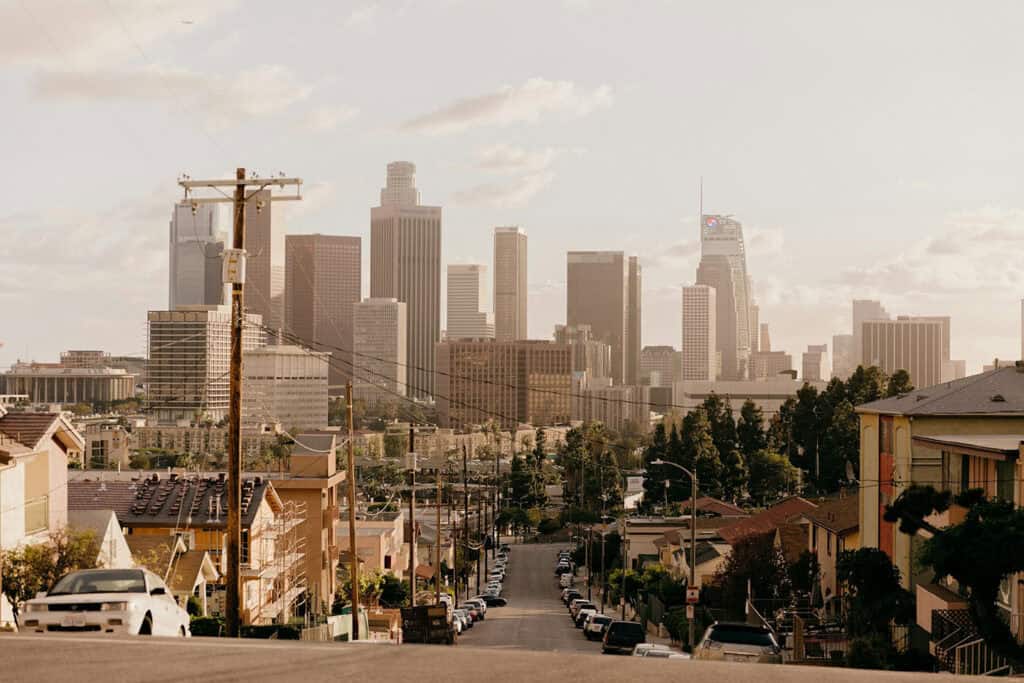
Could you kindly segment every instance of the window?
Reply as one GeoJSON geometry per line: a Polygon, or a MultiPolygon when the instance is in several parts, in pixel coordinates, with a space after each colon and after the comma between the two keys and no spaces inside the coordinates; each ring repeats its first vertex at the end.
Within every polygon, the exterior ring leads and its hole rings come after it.
{"type": "Polygon", "coordinates": [[[996,497],[1004,501],[1013,502],[1014,472],[1014,462],[996,462],[996,497]]]}
{"type": "Polygon", "coordinates": [[[385,555],[384,560],[384,568],[387,569],[391,569],[392,561],[391,555],[385,555]]]}
{"type": "Polygon", "coordinates": [[[241,564],[249,564],[250,560],[250,531],[247,529],[241,529],[241,548],[240,552],[241,558],[240,560],[241,564]]]}

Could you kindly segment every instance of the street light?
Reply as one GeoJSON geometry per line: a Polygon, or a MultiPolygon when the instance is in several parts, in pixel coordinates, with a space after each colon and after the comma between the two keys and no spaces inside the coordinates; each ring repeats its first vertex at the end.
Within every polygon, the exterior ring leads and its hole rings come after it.
{"type": "MultiPolygon", "coordinates": [[[[696,473],[676,463],[659,459],[654,459],[651,464],[658,465],[668,465],[677,468],[689,476],[692,483],[691,506],[691,542],[689,588],[695,588],[696,544],[697,501],[698,481],[696,473]]],[[[694,627],[694,619],[688,619],[688,641],[692,652],[695,634],[694,627]]]]}

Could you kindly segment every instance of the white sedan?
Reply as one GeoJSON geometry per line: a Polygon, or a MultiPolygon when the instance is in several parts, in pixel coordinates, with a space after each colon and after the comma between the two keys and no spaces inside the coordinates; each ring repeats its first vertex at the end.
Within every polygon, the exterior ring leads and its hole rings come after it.
{"type": "Polygon", "coordinates": [[[58,580],[48,593],[41,593],[24,605],[21,627],[24,631],[40,633],[55,632],[103,632],[107,633],[190,637],[188,613],[176,603],[162,579],[152,572],[142,569],[89,569],[70,573],[58,580]]]}

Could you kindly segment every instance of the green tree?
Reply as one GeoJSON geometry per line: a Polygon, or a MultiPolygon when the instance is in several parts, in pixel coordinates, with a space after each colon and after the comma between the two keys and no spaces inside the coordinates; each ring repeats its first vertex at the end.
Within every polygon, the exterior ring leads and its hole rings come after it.
{"type": "Polygon", "coordinates": [[[735,542],[725,562],[716,573],[716,580],[722,589],[723,606],[732,618],[744,615],[749,585],[754,599],[768,599],[787,600],[791,592],[788,566],[780,549],[775,546],[773,534],[750,534],[735,542]]]}
{"type": "Polygon", "coordinates": [[[752,499],[759,505],[763,505],[780,497],[785,493],[793,489],[799,478],[799,474],[797,470],[784,455],[767,450],[762,450],[754,453],[746,462],[749,472],[749,492],[752,499]]]}
{"type": "Polygon", "coordinates": [[[913,614],[913,598],[900,584],[900,573],[885,552],[877,548],[861,548],[854,551],[842,551],[837,562],[836,577],[845,584],[847,597],[847,625],[850,635],[858,637],[867,637],[880,641],[887,640],[890,625],[894,620],[898,623],[908,623],[913,614]]]}
{"type": "Polygon", "coordinates": [[[407,446],[408,440],[406,436],[399,434],[386,434],[384,438],[384,445],[385,457],[392,458],[398,458],[404,456],[408,450],[407,446]]]}
{"type": "Polygon", "coordinates": [[[846,383],[848,400],[855,406],[878,400],[884,397],[887,380],[885,373],[875,366],[864,367],[859,365],[846,383]]]}
{"type": "Polygon", "coordinates": [[[885,394],[886,397],[893,397],[909,393],[915,390],[909,374],[905,369],[898,369],[889,378],[885,394]]]}
{"type": "Polygon", "coordinates": [[[645,449],[643,458],[645,471],[644,476],[644,505],[649,508],[662,499],[666,474],[664,467],[652,464],[656,460],[662,460],[667,458],[668,441],[664,423],[658,423],[655,427],[650,441],[645,449]]]}
{"type": "Polygon", "coordinates": [[[762,409],[748,398],[741,407],[740,416],[736,426],[738,447],[742,455],[748,457],[755,452],[768,447],[768,442],[762,409]]]}
{"type": "Polygon", "coordinates": [[[713,442],[719,453],[728,453],[737,447],[737,425],[734,418],[730,400],[727,397],[724,401],[713,393],[703,402],[702,408],[709,424],[713,442]]]}
{"type": "Polygon", "coordinates": [[[813,468],[818,450],[819,441],[818,392],[816,388],[805,382],[797,392],[796,403],[794,407],[792,437],[797,446],[796,458],[791,460],[796,465],[805,470],[809,470],[813,468]]]}
{"type": "MultiPolygon", "coordinates": [[[[711,431],[711,426],[704,410],[697,409],[688,413],[684,420],[681,440],[683,466],[695,471],[698,477],[701,494],[717,497],[722,495],[721,477],[723,469],[718,450],[714,443],[711,431]]],[[[689,482],[680,482],[678,485],[686,491],[678,500],[685,500],[689,498],[690,488],[689,482]]]]}
{"type": "Polygon", "coordinates": [[[769,450],[785,455],[791,463],[796,458],[797,448],[793,435],[794,414],[796,409],[796,398],[788,398],[780,407],[778,412],[770,421],[767,437],[769,450]]]}
{"type": "Polygon", "coordinates": [[[750,473],[743,455],[737,450],[733,450],[722,459],[723,471],[721,480],[724,498],[734,502],[742,498],[746,492],[746,488],[750,477],[750,473]]]}
{"type": "Polygon", "coordinates": [[[923,529],[932,535],[923,544],[917,558],[921,565],[933,569],[937,580],[952,577],[968,595],[968,608],[973,622],[988,645],[1004,656],[1019,661],[1024,659],[1024,648],[1019,645],[1003,619],[997,602],[1002,581],[1024,570],[1024,509],[1015,507],[1011,501],[987,499],[981,489],[970,490],[953,498],[949,491],[939,492],[929,486],[912,485],[899,495],[884,514],[887,521],[900,523],[900,531],[912,535],[923,529]],[[926,521],[928,516],[948,510],[955,499],[957,505],[967,508],[963,522],[944,529],[938,529],[926,521]]]}
{"type": "Polygon", "coordinates": [[[48,591],[59,578],[72,571],[96,567],[99,550],[99,546],[94,533],[90,531],[81,532],[65,529],[51,532],[46,542],[23,545],[13,549],[0,551],[0,566],[3,570],[0,580],[0,588],[11,606],[16,624],[23,604],[40,592],[48,591]]]}

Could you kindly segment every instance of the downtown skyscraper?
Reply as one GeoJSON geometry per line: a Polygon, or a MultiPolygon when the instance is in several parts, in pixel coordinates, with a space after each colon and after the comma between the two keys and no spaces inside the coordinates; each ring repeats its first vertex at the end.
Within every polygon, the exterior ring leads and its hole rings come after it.
{"type": "Polygon", "coordinates": [[[495,336],[498,341],[513,341],[528,338],[527,323],[527,234],[519,227],[496,227],[494,234],[494,312],[495,336]]]}
{"type": "Polygon", "coordinates": [[[486,298],[486,267],[481,264],[449,264],[447,268],[447,322],[446,339],[494,339],[494,325],[486,311],[482,310],[486,298]]]}
{"type": "Polygon", "coordinates": [[[716,293],[716,344],[721,356],[721,380],[742,380],[749,376],[749,362],[754,331],[751,326],[756,314],[752,310],[753,298],[749,289],[750,280],[747,272],[742,224],[729,216],[715,215],[701,215],[701,259],[697,270],[696,283],[714,288],[716,293]]]}
{"type": "Polygon", "coordinates": [[[621,251],[570,251],[567,256],[567,322],[569,326],[589,325],[594,339],[611,346],[611,376],[615,384],[622,384],[639,375],[639,332],[641,295],[640,290],[640,267],[635,258],[627,259],[621,251]],[[630,325],[633,320],[637,326],[630,325]]]}
{"type": "Polygon", "coordinates": [[[264,324],[271,324],[275,319],[273,300],[274,293],[272,267],[273,234],[271,190],[265,189],[254,193],[246,202],[245,213],[245,246],[247,254],[246,263],[245,304],[247,313],[260,315],[264,324]]]}
{"type": "Polygon", "coordinates": [[[434,394],[435,346],[440,339],[441,324],[441,207],[422,206],[415,182],[415,164],[403,161],[388,163],[386,185],[380,192],[380,206],[371,208],[371,263],[370,296],[374,298],[394,298],[407,305],[408,396],[426,399],[434,394]]]}
{"type": "Polygon", "coordinates": [[[353,305],[361,300],[361,237],[312,234],[308,235],[287,235],[285,241],[285,329],[312,349],[330,353],[333,359],[329,368],[329,383],[332,393],[342,393],[344,383],[353,377],[352,364],[360,362],[353,358],[353,305]]]}
{"type": "Polygon", "coordinates": [[[202,204],[193,208],[189,202],[175,203],[169,227],[169,286],[168,309],[173,310],[179,306],[200,305],[219,305],[228,301],[224,299],[225,286],[222,281],[222,257],[226,236],[220,229],[217,206],[212,204],[202,204]]]}

